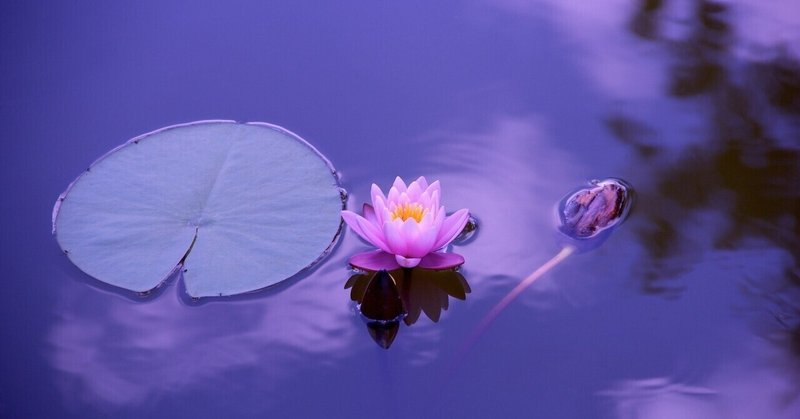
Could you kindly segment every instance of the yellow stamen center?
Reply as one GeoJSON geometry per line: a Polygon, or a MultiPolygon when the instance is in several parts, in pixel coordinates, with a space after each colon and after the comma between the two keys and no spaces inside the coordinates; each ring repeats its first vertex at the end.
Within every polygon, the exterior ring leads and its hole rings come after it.
{"type": "Polygon", "coordinates": [[[390,213],[392,221],[393,221],[399,218],[403,221],[405,221],[410,218],[413,219],[419,223],[422,219],[425,214],[425,209],[418,203],[404,203],[406,204],[401,204],[395,207],[395,209],[390,213]]]}

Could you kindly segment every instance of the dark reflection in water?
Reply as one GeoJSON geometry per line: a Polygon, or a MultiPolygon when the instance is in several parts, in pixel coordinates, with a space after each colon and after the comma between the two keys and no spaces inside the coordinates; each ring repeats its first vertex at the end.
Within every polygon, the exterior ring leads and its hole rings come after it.
{"type": "Polygon", "coordinates": [[[384,271],[358,273],[350,277],[345,285],[346,289],[351,289],[351,300],[359,304],[359,309],[366,322],[369,333],[379,346],[389,349],[397,334],[401,320],[409,327],[417,322],[422,312],[433,322],[439,322],[442,310],[448,310],[450,296],[464,301],[471,290],[464,276],[453,270],[432,270],[417,268],[404,268],[388,272],[384,271]]]}
{"type": "MultiPolygon", "coordinates": [[[[780,46],[761,52],[765,59],[745,60],[735,51],[734,32],[749,30],[744,27],[735,28],[728,6],[720,2],[696,1],[685,25],[689,29],[681,39],[671,39],[659,29],[668,24],[662,10],[666,2],[655,0],[643,0],[630,21],[629,30],[649,42],[661,44],[674,60],[669,72],[668,93],[678,101],[701,101],[704,125],[698,139],[675,153],[667,145],[658,145],[654,140],[659,134],[646,123],[624,114],[611,115],[606,121],[607,128],[622,142],[634,150],[640,167],[650,167],[651,188],[643,188],[638,211],[647,221],[638,225],[638,237],[645,246],[647,257],[639,266],[644,292],[675,296],[682,292],[670,280],[690,269],[692,263],[699,262],[706,247],[699,244],[688,245],[685,229],[687,220],[703,218],[705,231],[713,231],[709,248],[715,250],[737,250],[776,247],[787,253],[790,260],[775,277],[751,277],[743,284],[748,293],[759,298],[761,308],[766,301],[770,319],[758,323],[765,327],[762,331],[769,339],[796,356],[800,355],[800,191],[800,62],[780,46]]],[[[780,367],[792,372],[796,386],[794,398],[800,390],[800,365],[794,361],[791,368],[780,367]]]]}
{"type": "MultiPolygon", "coordinates": [[[[791,253],[795,265],[786,271],[786,279],[796,284],[798,261],[800,257],[800,169],[799,132],[800,122],[800,64],[786,55],[779,55],[769,62],[749,62],[733,64],[727,48],[730,26],[725,17],[726,7],[718,2],[698,1],[691,25],[693,29],[686,40],[665,42],[665,46],[676,53],[676,63],[672,68],[669,92],[678,99],[701,95],[708,105],[707,126],[702,143],[684,147],[677,159],[665,162],[656,158],[667,149],[651,143],[654,132],[646,123],[618,114],[606,119],[607,126],[619,140],[632,147],[645,167],[651,166],[656,184],[649,192],[652,196],[641,198],[642,209],[652,223],[638,232],[655,267],[645,275],[645,289],[652,292],[666,291],[658,282],[672,273],[663,267],[665,260],[688,249],[678,245],[678,226],[691,212],[711,208],[720,211],[729,218],[725,226],[714,238],[715,248],[732,248],[743,245],[745,239],[756,237],[766,239],[791,253]]],[[[650,27],[659,23],[657,11],[663,2],[646,0],[633,19],[631,30],[641,35],[642,25],[650,27]]],[[[660,40],[652,28],[645,31],[648,39],[660,40]]]]}

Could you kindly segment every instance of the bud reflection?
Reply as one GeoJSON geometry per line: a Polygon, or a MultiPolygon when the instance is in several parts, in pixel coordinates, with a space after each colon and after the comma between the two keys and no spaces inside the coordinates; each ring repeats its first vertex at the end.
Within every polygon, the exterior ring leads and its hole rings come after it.
{"type": "Polygon", "coordinates": [[[467,295],[471,290],[465,278],[460,273],[453,270],[433,270],[418,268],[403,268],[390,271],[360,272],[350,277],[345,285],[345,289],[351,289],[351,300],[357,303],[361,314],[366,322],[369,333],[379,346],[388,349],[396,337],[401,319],[408,327],[416,323],[423,312],[434,322],[438,322],[442,311],[449,309],[449,297],[465,300],[467,295]]]}

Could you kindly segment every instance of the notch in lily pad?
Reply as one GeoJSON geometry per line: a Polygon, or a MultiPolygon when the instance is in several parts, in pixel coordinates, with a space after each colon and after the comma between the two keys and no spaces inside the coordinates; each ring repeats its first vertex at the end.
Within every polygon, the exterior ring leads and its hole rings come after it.
{"type": "Polygon", "coordinates": [[[76,179],[58,199],[53,212],[53,232],[61,248],[70,260],[85,273],[103,282],[139,293],[146,293],[158,287],[178,269],[182,269],[186,292],[193,297],[226,296],[250,292],[276,284],[315,264],[329,252],[339,235],[342,224],[340,213],[345,206],[346,197],[330,162],[311,145],[288,130],[267,123],[238,123],[234,121],[202,121],[164,128],[133,139],[101,157],[76,179]]]}

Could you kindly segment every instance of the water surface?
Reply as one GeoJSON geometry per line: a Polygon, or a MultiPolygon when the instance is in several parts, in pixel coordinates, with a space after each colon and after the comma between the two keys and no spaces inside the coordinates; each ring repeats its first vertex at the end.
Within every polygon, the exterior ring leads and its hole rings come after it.
{"type": "Polygon", "coordinates": [[[791,1],[599,1],[588,5],[552,0],[461,2],[239,2],[223,5],[138,2],[134,4],[30,2],[0,6],[0,120],[3,124],[2,265],[6,284],[0,302],[4,355],[0,361],[0,417],[353,417],[377,413],[389,417],[732,418],[794,418],[800,414],[799,160],[800,33],[791,1]],[[174,123],[219,118],[276,123],[313,143],[340,170],[353,210],[366,201],[373,181],[386,189],[395,177],[440,179],[447,209],[469,208],[482,224],[473,241],[453,248],[467,258],[462,273],[472,290],[465,301],[452,300],[437,324],[423,316],[411,327],[402,326],[392,347],[385,351],[371,340],[344,287],[347,256],[369,247],[349,231],[323,264],[287,284],[243,298],[190,305],[176,279],[150,299],[135,298],[94,281],[67,262],[50,234],[50,210],[60,191],[96,157],[133,136],[174,123]],[[629,218],[599,249],[572,257],[533,286],[500,317],[456,366],[449,368],[461,344],[492,306],[527,274],[560,250],[552,215],[560,197],[591,179],[614,176],[635,186],[638,201],[629,218]]]}

